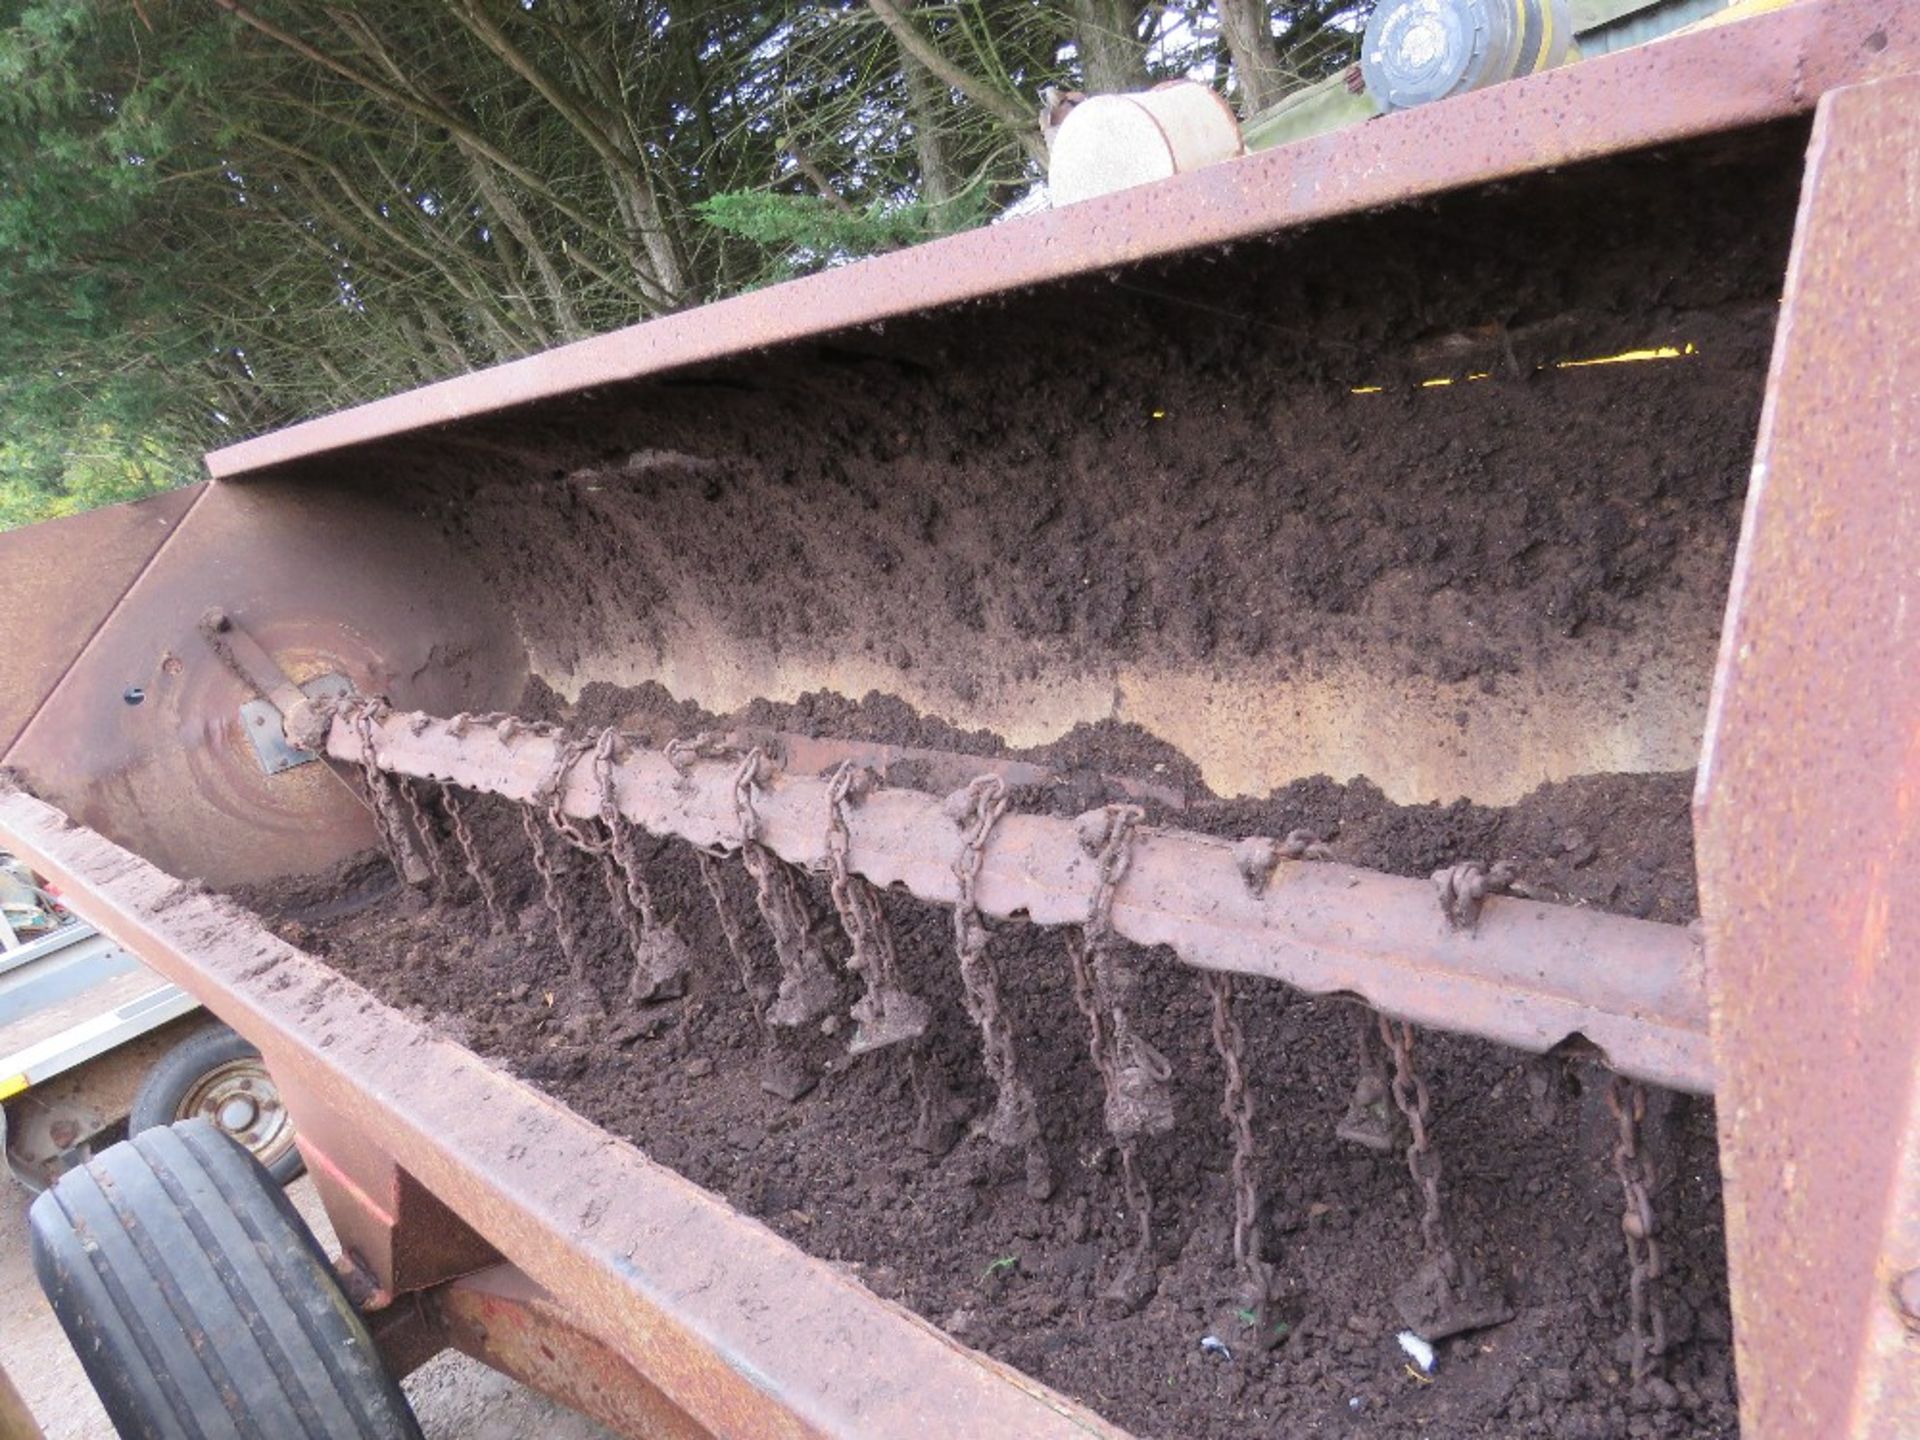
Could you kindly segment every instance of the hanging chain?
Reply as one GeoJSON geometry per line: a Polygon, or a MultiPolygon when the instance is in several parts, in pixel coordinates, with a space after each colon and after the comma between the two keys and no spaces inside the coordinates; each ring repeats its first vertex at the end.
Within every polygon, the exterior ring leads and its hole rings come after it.
{"type": "Polygon", "coordinates": [[[1089,853],[1097,853],[1099,880],[1083,931],[1095,1005],[1105,1018],[1109,1068],[1113,1083],[1108,1106],[1108,1125],[1115,1135],[1130,1137],[1164,1133],[1172,1128],[1171,1064],[1133,1028],[1128,1008],[1139,979],[1112,930],[1111,911],[1119,885],[1130,869],[1137,826],[1145,813],[1136,805],[1117,805],[1081,818],[1080,840],[1089,853]]]}
{"type": "Polygon", "coordinates": [[[521,823],[532,850],[533,863],[540,882],[543,903],[554,928],[556,939],[574,982],[585,984],[585,959],[560,887],[556,861],[546,840],[549,826],[583,851],[596,854],[604,843],[576,828],[560,807],[568,772],[593,743],[576,740],[558,742],[552,768],[534,792],[530,803],[520,808],[521,823]],[[543,828],[535,813],[543,813],[548,823],[543,828]]]}
{"type": "Polygon", "coordinates": [[[932,1014],[928,1002],[906,990],[899,982],[897,953],[891,928],[874,885],[852,871],[849,815],[852,805],[865,794],[872,781],[871,774],[849,760],[837,768],[828,785],[825,850],[831,900],[853,948],[848,967],[861,977],[865,991],[850,1011],[857,1025],[848,1050],[855,1055],[895,1044],[913,1041],[925,1034],[932,1014]]]}
{"type": "Polygon", "coordinates": [[[1630,1264],[1630,1319],[1634,1350],[1632,1373],[1635,1382],[1645,1380],[1655,1369],[1667,1348],[1666,1321],[1658,1286],[1664,1272],[1662,1248],[1658,1238],[1658,1225],[1651,1198],[1657,1179],[1654,1163],[1645,1148],[1640,1128],[1646,1114],[1647,1094],[1644,1085],[1617,1074],[1610,1076],[1606,1102],[1617,1123],[1617,1136],[1612,1155],[1613,1166],[1624,1196],[1622,1223],[1630,1264]]]}
{"type": "Polygon", "coordinates": [[[1137,1272],[1149,1256],[1152,1242],[1151,1193],[1137,1167],[1135,1149],[1139,1128],[1125,1117],[1120,1101],[1121,1087],[1112,1032],[1106,1018],[1106,1007],[1101,1003],[1091,944],[1084,936],[1069,933],[1067,940],[1075,1001],[1089,1023],[1090,1053],[1103,1084],[1105,1121],[1121,1158],[1123,1192],[1137,1229],[1135,1248],[1129,1259],[1125,1274],[1137,1272]]]}
{"type": "Polygon", "coordinates": [[[996,1104],[985,1133],[997,1146],[1025,1148],[1026,1190],[1036,1200],[1050,1197],[1055,1186],[1033,1091],[1019,1071],[1013,1027],[1002,1006],[997,973],[990,953],[989,934],[976,902],[977,883],[988,838],[1009,804],[1006,783],[998,775],[980,775],[947,801],[947,812],[962,830],[962,847],[953,867],[959,889],[953,916],[964,1004],[982,1035],[983,1064],[996,1090],[996,1104]]]}
{"type": "Polygon", "coordinates": [[[396,874],[403,884],[414,884],[425,878],[425,873],[405,837],[405,823],[393,778],[379,762],[374,725],[388,713],[389,706],[377,697],[363,697],[343,703],[342,710],[349,715],[360,742],[360,763],[378,840],[396,874]]]}
{"type": "Polygon", "coordinates": [[[734,780],[736,814],[740,826],[742,860],[756,884],[756,903],[771,932],[782,973],[778,992],[768,1014],[772,1024],[793,1027],[816,1021],[831,1012],[838,1000],[838,986],[825,958],[809,903],[792,868],[758,841],[759,823],[753,795],[754,787],[768,779],[770,765],[761,749],[753,748],[743,758],[734,780]]]}
{"type": "MultiPolygon", "coordinates": [[[[720,852],[696,846],[695,855],[702,883],[709,897],[755,1021],[770,1043],[774,1036],[767,1012],[767,1002],[774,990],[757,979],[744,919],[727,889],[720,852]]],[[[696,759],[727,758],[735,754],[713,735],[705,731],[691,738],[675,737],[664,748],[665,757],[684,781],[696,759]]],[[[750,829],[757,833],[757,816],[753,811],[750,787],[743,793],[739,775],[735,777],[735,803],[744,836],[750,829]]]]}
{"type": "Polygon", "coordinates": [[[1449,1289],[1458,1289],[1462,1275],[1452,1247],[1440,1194],[1441,1162],[1429,1136],[1430,1096],[1425,1082],[1414,1066],[1414,1031],[1410,1023],[1395,1021],[1383,1013],[1376,1017],[1380,1033],[1393,1065],[1391,1092],[1395,1105],[1407,1123],[1411,1136],[1405,1152],[1408,1170],[1421,1191],[1423,1202],[1421,1229],[1426,1252],[1449,1289]]]}
{"type": "Polygon", "coordinates": [[[1353,1014],[1356,1044],[1357,1074],[1345,1113],[1336,1126],[1336,1136],[1382,1154],[1404,1146],[1404,1123],[1396,1123],[1397,1110],[1392,1103],[1392,1078],[1381,1042],[1380,1016],[1369,1007],[1355,1006],[1353,1014]]]}
{"type": "Polygon", "coordinates": [[[1138,1164],[1137,1147],[1140,1137],[1165,1133],[1173,1127],[1170,1063],[1131,1027],[1127,1006],[1137,979],[1121,958],[1111,924],[1111,905],[1131,863],[1134,833],[1145,812],[1136,805],[1113,805],[1081,817],[1078,826],[1081,845],[1098,859],[1098,882],[1083,931],[1068,941],[1076,1001],[1089,1023],[1090,1048],[1105,1091],[1104,1119],[1120,1155],[1124,1193],[1137,1225],[1137,1245],[1109,1292],[1116,1298],[1137,1300],[1149,1285],[1152,1256],[1152,1195],[1138,1164]]]}
{"type": "Polygon", "coordinates": [[[393,776],[393,784],[406,807],[419,843],[418,848],[430,871],[437,891],[443,896],[449,894],[449,881],[437,835],[430,822],[422,792],[423,783],[406,776],[393,776]]]}
{"type": "Polygon", "coordinates": [[[534,801],[543,806],[549,825],[576,850],[594,856],[604,855],[608,847],[608,839],[583,829],[564,809],[567,783],[580,760],[595,751],[599,737],[588,735],[559,741],[552,767],[535,794],[534,801]]]}
{"type": "Polygon", "coordinates": [[[599,794],[599,818],[606,840],[600,855],[603,878],[635,965],[628,989],[628,1000],[637,1004],[673,998],[685,992],[685,977],[693,962],[690,951],[674,927],[661,920],[635,846],[634,828],[619,807],[615,753],[621,739],[611,726],[600,734],[593,748],[593,766],[599,794]]]}
{"type": "Polygon", "coordinates": [[[540,883],[542,899],[563,957],[575,979],[583,975],[583,967],[576,955],[577,946],[567,914],[560,897],[553,858],[549,850],[546,829],[536,820],[534,809],[523,805],[520,809],[520,821],[532,852],[532,862],[540,883]]]}
{"type": "Polygon", "coordinates": [[[492,929],[503,930],[506,924],[494,881],[483,860],[465,814],[465,806],[454,787],[446,786],[440,792],[441,804],[447,815],[453,835],[467,873],[476,886],[492,929]]]}
{"type": "Polygon", "coordinates": [[[1253,1104],[1245,1072],[1243,1031],[1234,1012],[1234,987],[1232,978],[1220,971],[1206,971],[1205,980],[1212,1004],[1212,1038],[1225,1066],[1226,1083],[1220,1112],[1234,1133],[1231,1172],[1234,1195],[1233,1247],[1236,1265],[1240,1272],[1247,1306],[1256,1314],[1256,1328],[1264,1334],[1265,1307],[1272,1295],[1272,1270],[1263,1257],[1256,1172],[1258,1160],[1253,1129],[1253,1104]]]}
{"type": "Polygon", "coordinates": [[[765,1030],[768,1025],[766,1010],[766,990],[757,982],[741,919],[732,899],[727,893],[719,857],[703,849],[696,849],[695,854],[703,884],[712,902],[727,945],[739,973],[742,987],[751,1007],[756,1024],[765,1030]]]}

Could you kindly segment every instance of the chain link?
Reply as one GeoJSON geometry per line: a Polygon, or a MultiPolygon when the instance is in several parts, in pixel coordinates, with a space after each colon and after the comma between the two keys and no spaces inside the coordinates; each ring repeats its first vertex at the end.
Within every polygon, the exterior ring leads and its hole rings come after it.
{"type": "Polygon", "coordinates": [[[1115,895],[1130,866],[1135,832],[1145,812],[1136,805],[1116,805],[1081,816],[1078,825],[1081,846],[1098,859],[1098,881],[1082,933],[1067,940],[1076,1001],[1089,1024],[1090,1050],[1105,1091],[1104,1119],[1120,1155],[1124,1193],[1137,1227],[1136,1247],[1107,1291],[1109,1297],[1137,1304],[1151,1289],[1152,1247],[1152,1195],[1136,1159],[1138,1142],[1144,1136],[1163,1134],[1173,1127],[1170,1062],[1133,1029],[1126,1006],[1138,981],[1122,958],[1110,922],[1115,895]]]}
{"type": "Polygon", "coordinates": [[[474,883],[483,904],[491,928],[496,931],[505,930],[506,923],[494,881],[481,855],[465,814],[465,806],[454,787],[442,787],[440,795],[441,804],[448,817],[454,838],[467,873],[474,883]]]}
{"type": "Polygon", "coordinates": [[[825,851],[831,900],[853,948],[848,965],[861,978],[865,992],[850,1010],[856,1026],[848,1051],[856,1055],[887,1046],[913,1041],[925,1034],[932,1014],[928,1003],[899,984],[897,953],[891,926],[882,909],[875,886],[851,870],[849,812],[871,783],[871,775],[850,761],[837,768],[828,785],[825,851]]]}
{"type": "Polygon", "coordinates": [[[1645,1380],[1657,1367],[1667,1348],[1666,1319],[1659,1291],[1664,1271],[1664,1259],[1651,1197],[1657,1182],[1655,1167],[1644,1145],[1640,1127],[1646,1115],[1647,1095],[1644,1085],[1617,1074],[1610,1076],[1606,1102],[1618,1125],[1612,1154],[1613,1166],[1624,1196],[1622,1227],[1630,1263],[1630,1320],[1634,1351],[1631,1374],[1636,1382],[1645,1380]]]}
{"type": "Polygon", "coordinates": [[[953,867],[958,889],[953,918],[964,1005],[982,1035],[983,1065],[996,1091],[995,1107],[985,1130],[990,1141],[1005,1148],[1024,1148],[1027,1192],[1035,1199],[1047,1199],[1055,1190],[1051,1164],[1042,1137],[1037,1103],[1030,1085],[1020,1073],[1013,1027],[1002,1006],[997,973],[990,951],[990,935],[977,904],[977,884],[988,838],[1010,803],[1003,778],[990,774],[979,776],[948,799],[946,811],[963,833],[961,847],[953,867]]]}
{"type": "Polygon", "coordinates": [[[660,917],[634,842],[634,828],[618,805],[616,754],[620,741],[619,733],[610,727],[600,733],[593,747],[593,766],[598,792],[599,820],[606,839],[600,854],[603,878],[635,965],[628,987],[628,1000],[636,1005],[673,998],[685,992],[685,978],[693,963],[690,951],[676,929],[660,917]]]}
{"type": "Polygon", "coordinates": [[[386,702],[376,697],[356,697],[342,703],[341,710],[351,721],[360,742],[360,764],[378,840],[394,871],[403,884],[415,884],[426,876],[406,841],[404,830],[405,822],[393,779],[379,759],[374,726],[390,712],[386,702]]]}
{"type": "MultiPolygon", "coordinates": [[[[758,842],[760,830],[754,792],[755,784],[765,784],[771,773],[771,763],[760,748],[754,747],[741,756],[733,780],[733,795],[737,823],[743,845],[758,842]]],[[[669,761],[681,769],[681,760],[675,760],[676,753],[685,759],[685,750],[669,753],[669,761]]],[[[710,737],[700,736],[692,744],[697,745],[710,737]]]]}
{"type": "Polygon", "coordinates": [[[1247,1307],[1256,1314],[1255,1328],[1265,1335],[1265,1307],[1272,1297],[1272,1269],[1263,1258],[1257,1175],[1258,1157],[1253,1129],[1253,1104],[1245,1072],[1244,1033],[1234,1012],[1234,985],[1231,977],[1219,971],[1207,971],[1204,976],[1212,1007],[1212,1038],[1225,1067],[1225,1088],[1220,1112],[1231,1128],[1233,1139],[1231,1173],[1234,1195],[1233,1249],[1247,1307]]]}
{"type": "Polygon", "coordinates": [[[1422,1195],[1421,1233],[1427,1253],[1449,1290],[1459,1289],[1462,1273],[1452,1245],[1441,1198],[1441,1161],[1431,1144],[1428,1126],[1431,1105],[1428,1088],[1414,1065],[1414,1031],[1410,1023],[1395,1021],[1383,1013],[1377,1017],[1380,1036],[1392,1061],[1393,1073],[1390,1091],[1397,1108],[1406,1121],[1411,1136],[1405,1152],[1407,1167],[1422,1195]]]}
{"type": "Polygon", "coordinates": [[[1517,877],[1514,867],[1506,861],[1495,862],[1490,868],[1479,860],[1468,860],[1433,872],[1432,876],[1443,914],[1452,928],[1470,930],[1476,927],[1486,896],[1508,892],[1517,877]]]}
{"type": "Polygon", "coordinates": [[[756,886],[756,903],[771,933],[782,973],[778,991],[767,1016],[773,1025],[796,1027],[820,1019],[835,1008],[839,988],[826,960],[812,911],[793,869],[758,841],[759,825],[753,791],[769,777],[770,765],[761,749],[753,748],[743,758],[734,779],[735,808],[741,832],[741,857],[756,886]]]}

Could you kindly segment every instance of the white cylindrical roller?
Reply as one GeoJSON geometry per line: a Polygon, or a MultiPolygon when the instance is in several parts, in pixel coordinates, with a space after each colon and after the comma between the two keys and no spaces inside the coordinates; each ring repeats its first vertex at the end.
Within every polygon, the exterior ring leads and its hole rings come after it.
{"type": "Polygon", "coordinates": [[[1210,87],[1191,81],[1173,81],[1142,93],[1093,96],[1074,107],[1055,134],[1050,154],[1049,189],[1055,206],[1070,204],[1234,158],[1244,151],[1239,125],[1229,106],[1210,87]]]}

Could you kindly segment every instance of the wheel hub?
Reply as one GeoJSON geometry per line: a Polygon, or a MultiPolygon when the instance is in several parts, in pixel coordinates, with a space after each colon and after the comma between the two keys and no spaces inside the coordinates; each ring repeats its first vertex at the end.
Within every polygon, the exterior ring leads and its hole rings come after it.
{"type": "Polygon", "coordinates": [[[264,1165],[270,1166],[292,1149],[294,1129],[273,1083],[257,1057],[232,1060],[212,1070],[192,1088],[179,1106],[179,1118],[204,1117],[253,1154],[264,1165]]]}

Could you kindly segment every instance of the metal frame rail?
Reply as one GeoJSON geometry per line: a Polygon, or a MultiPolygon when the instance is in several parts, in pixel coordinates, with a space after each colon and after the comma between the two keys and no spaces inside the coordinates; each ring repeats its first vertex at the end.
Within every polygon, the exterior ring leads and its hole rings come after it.
{"type": "Polygon", "coordinates": [[[225,901],[178,881],[37,800],[0,793],[0,835],[85,909],[99,927],[194,992],[261,1048],[300,1131],[301,1143],[353,1265],[348,1287],[381,1316],[382,1346],[402,1370],[453,1343],[624,1432],[652,1436],[941,1436],[1114,1437],[1123,1433],[1035,1381],[970,1350],[558,1104],[392,1009],[225,901]]]}
{"type": "MultiPolygon", "coordinates": [[[[1713,1086],[1700,942],[1685,928],[1508,896],[1488,896],[1473,927],[1450,925],[1429,884],[1321,860],[1277,860],[1270,872],[1247,873],[1234,842],[1175,830],[1147,829],[1140,834],[1126,878],[1112,897],[1112,928],[1140,945],[1168,945],[1189,965],[1280,980],[1313,993],[1350,992],[1401,1018],[1540,1052],[1571,1042],[1594,1046],[1620,1072],[1672,1088],[1707,1093],[1713,1086]]],[[[559,767],[566,739],[510,720],[488,723],[398,712],[368,725],[380,768],[528,803],[559,778],[555,805],[583,821],[601,814],[601,791],[588,762],[559,767]]],[[[1051,925],[1082,925],[1100,883],[1098,860],[1079,845],[1070,819],[1010,812],[998,823],[982,860],[976,899],[985,915],[1051,925]]],[[[909,788],[882,788],[864,800],[848,819],[851,868],[881,888],[899,885],[925,901],[951,906],[959,897],[954,865],[964,838],[937,796],[909,788]]],[[[737,758],[671,758],[666,751],[634,749],[615,767],[615,792],[625,816],[645,830],[703,847],[736,848],[742,839],[736,808],[737,758]]],[[[829,780],[801,775],[772,775],[753,788],[759,842],[790,863],[816,871],[825,865],[829,780]]],[[[343,715],[328,726],[327,752],[356,766],[365,758],[361,728],[343,715]]]]}

